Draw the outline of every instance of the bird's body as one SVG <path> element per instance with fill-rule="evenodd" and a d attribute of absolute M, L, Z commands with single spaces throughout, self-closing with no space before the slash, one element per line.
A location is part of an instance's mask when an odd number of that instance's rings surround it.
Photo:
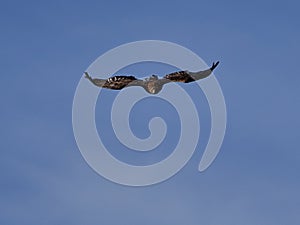
<path fill-rule="evenodd" d="M 95 85 L 99 87 L 116 90 L 120 90 L 127 87 L 136 86 L 140 86 L 144 88 L 148 93 L 152 94 L 156 94 L 161 91 L 164 84 L 171 82 L 180 82 L 189 83 L 201 79 L 208 77 L 216 67 L 220 63 L 218 62 L 213 63 L 212 67 L 206 70 L 197 72 L 181 71 L 176 72 L 165 75 L 164 77 L 160 79 L 155 75 L 150 76 L 150 77 L 143 80 L 135 78 L 134 76 L 115 76 L 105 79 L 91 78 L 87 72 L 85 72 L 85 77 L 91 81 Z"/>

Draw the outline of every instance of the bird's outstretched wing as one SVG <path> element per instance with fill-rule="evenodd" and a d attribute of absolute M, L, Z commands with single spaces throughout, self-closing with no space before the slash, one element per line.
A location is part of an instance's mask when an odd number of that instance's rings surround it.
<path fill-rule="evenodd" d="M 166 84 L 168 79 L 169 81 L 174 82 L 182 82 L 187 83 L 191 82 L 208 77 L 217 66 L 219 63 L 219 61 L 215 62 L 217 63 L 213 63 L 213 64 L 209 69 L 202 71 L 196 72 L 184 71 L 180 71 L 165 75 L 163 78 L 167 79 L 165 82 Z"/>
<path fill-rule="evenodd" d="M 93 84 L 99 87 L 108 88 L 106 89 L 120 90 L 126 87 L 133 86 L 143 86 L 143 81 L 138 79 L 133 76 L 114 76 L 107 79 L 105 79 L 91 78 L 87 72 L 85 72 L 85 77 L 90 80 Z"/>
<path fill-rule="evenodd" d="M 105 82 L 103 86 L 105 88 L 117 90 L 120 90 L 126 87 L 131 86 L 134 84 L 132 83 L 137 83 L 138 79 L 133 76 L 115 76 L 108 78 Z"/>

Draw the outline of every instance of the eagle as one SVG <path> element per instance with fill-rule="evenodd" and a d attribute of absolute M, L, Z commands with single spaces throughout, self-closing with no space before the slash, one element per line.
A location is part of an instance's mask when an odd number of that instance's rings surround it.
<path fill-rule="evenodd" d="M 93 78 L 85 71 L 85 76 L 90 82 L 99 87 L 115 90 L 120 90 L 127 87 L 139 86 L 144 88 L 147 92 L 151 94 L 155 94 L 159 93 L 162 89 L 164 84 L 172 82 L 179 82 L 188 83 L 192 82 L 208 77 L 217 66 L 219 63 L 219 61 L 214 62 L 210 68 L 206 70 L 197 72 L 183 71 L 179 71 L 168 74 L 161 78 L 156 75 L 151 75 L 150 77 L 143 79 L 138 79 L 133 76 L 113 76 L 107 79 L 103 79 Z"/>

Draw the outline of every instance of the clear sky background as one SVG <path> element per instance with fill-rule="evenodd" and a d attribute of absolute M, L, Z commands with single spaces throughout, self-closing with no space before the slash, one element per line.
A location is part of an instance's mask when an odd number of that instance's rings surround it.
<path fill-rule="evenodd" d="M 1 74 L 0 91 L 1 110 L 0 175 L 0 224 L 7 225 L 58 224 L 119 224 L 230 225 L 276 225 L 300 223 L 300 151 L 299 147 L 300 133 L 300 93 L 299 88 L 300 28 L 299 1 L 280 1 L 82 1 L 0 1 L 1 42 L 0 55 Z M 139 188 L 121 186 L 106 180 L 94 172 L 83 159 L 74 139 L 71 119 L 72 103 L 75 90 L 84 70 L 100 55 L 121 44 L 146 39 L 156 39 L 174 42 L 189 48 L 203 58 L 208 64 L 217 60 L 221 61 L 215 73 L 223 90 L 227 105 L 228 117 L 227 131 L 221 151 L 214 163 L 203 173 L 198 173 L 197 168 L 209 134 L 209 111 L 202 93 L 197 106 L 201 111 L 201 142 L 191 160 L 177 175 L 166 181 L 157 185 Z M 148 63 L 125 68 L 126 72 L 139 72 L 137 76 L 142 77 L 154 73 L 162 75 L 175 69 L 164 65 Z M 143 155 L 133 156 L 128 150 L 112 152 L 117 157 L 134 163 L 149 162 Z M 142 137 L 148 133 L 144 126 L 133 124 L 134 132 Z M 170 152 L 150 155 L 150 161 L 159 161 L 161 156 L 166 157 Z M 115 139 L 105 139 L 107 145 L 115 146 Z M 132 110 L 137 116 L 143 107 L 138 106 Z M 164 114 L 160 106 L 161 102 L 157 102 L 157 110 Z M 96 117 L 97 123 L 101 124 L 102 117 Z M 177 118 L 175 113 L 167 123 L 172 123 L 172 118 Z M 107 134 L 112 133 L 107 123 Z M 113 93 L 103 92 L 109 97 Z M 97 112 L 102 112 L 97 104 Z M 192 84 L 189 90 L 194 93 Z"/>

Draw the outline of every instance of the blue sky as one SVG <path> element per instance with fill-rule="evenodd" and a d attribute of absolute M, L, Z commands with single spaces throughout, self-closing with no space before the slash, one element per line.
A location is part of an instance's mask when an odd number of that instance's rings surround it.
<path fill-rule="evenodd" d="M 146 224 L 203 224 L 208 225 L 221 224 L 266 225 L 299 224 L 300 197 L 299 193 L 300 185 L 299 175 L 300 157 L 298 142 L 300 138 L 299 60 L 300 20 L 298 11 L 300 4 L 296 1 L 166 1 L 75 1 L 2 1 L 0 9 L 1 39 L 1 106 L 0 209 L 0 223 L 8 225 L 19 224 Z M 201 111 L 201 142 L 192 159 L 176 176 L 160 184 L 148 187 L 136 188 L 121 186 L 108 181 L 97 174 L 89 167 L 80 154 L 73 135 L 71 115 L 74 92 L 84 70 L 100 55 L 121 44 L 144 39 L 153 39 L 169 41 L 185 46 L 199 55 L 209 64 L 213 61 L 220 60 L 216 74 L 225 96 L 228 114 L 227 133 L 220 153 L 210 168 L 201 174 L 196 170 L 208 137 L 209 113 L 204 98 L 200 93 L 198 107 Z M 127 67 L 125 71 L 140 72 L 140 77 L 147 76 L 149 71 L 162 75 L 173 68 L 155 64 L 142 64 L 135 67 Z M 132 127 L 143 136 L 145 131 L 136 124 Z M 107 144 L 115 145 L 115 141 L 107 139 Z M 136 161 L 145 159 L 139 156 L 133 156 Z M 131 156 L 125 155 L 125 159 L 132 160 Z M 137 114 L 142 108 L 136 107 Z"/>

